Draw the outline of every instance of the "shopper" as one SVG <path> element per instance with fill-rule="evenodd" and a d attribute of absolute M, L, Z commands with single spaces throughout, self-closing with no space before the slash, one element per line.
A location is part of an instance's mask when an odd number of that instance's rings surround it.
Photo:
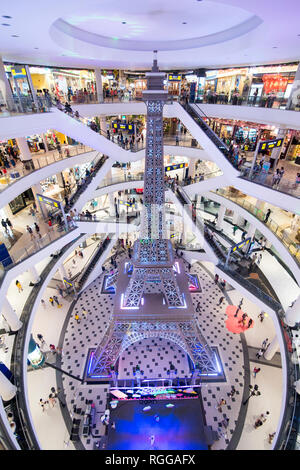
<path fill-rule="evenodd" d="M 268 210 L 265 217 L 264 222 L 267 223 L 270 216 L 272 212 L 269 208 Z"/>
<path fill-rule="evenodd" d="M 234 386 L 231 387 L 231 392 L 229 392 L 228 395 L 227 393 L 228 397 L 233 398 L 236 393 L 236 390 Z"/>
<path fill-rule="evenodd" d="M 56 404 L 56 399 L 51 395 L 53 394 L 49 394 L 49 402 L 52 407 L 53 408 Z"/>
<path fill-rule="evenodd" d="M 54 308 L 54 301 L 53 297 L 49 297 L 49 301 L 50 303 Z"/>
<path fill-rule="evenodd" d="M 261 314 L 258 315 L 258 319 L 259 317 L 261 324 L 263 322 L 264 318 L 264 312 L 263 311 L 259 313 Z"/>
<path fill-rule="evenodd" d="M 221 296 L 219 300 L 219 304 L 218 302 L 217 306 L 220 306 L 223 302 L 225 298 L 224 296 Z"/>
<path fill-rule="evenodd" d="M 18 289 L 18 291 L 20 294 L 22 290 L 23 292 L 23 289 L 21 284 L 17 279 L 16 281 L 16 285 Z"/>
<path fill-rule="evenodd" d="M 234 225 L 233 228 L 233 234 L 234 236 L 239 227 L 236 225 Z"/>
<path fill-rule="evenodd" d="M 256 358 L 259 360 L 263 355 L 265 350 L 261 348 L 256 354 Z"/>
<path fill-rule="evenodd" d="M 37 234 L 39 234 L 40 230 L 40 229 L 39 225 L 35 222 L 34 221 L 34 226 Z"/>
<path fill-rule="evenodd" d="M 80 318 L 78 314 L 76 312 L 75 316 L 75 320 L 77 323 L 78 325 L 80 322 Z"/>
<path fill-rule="evenodd" d="M 253 377 L 256 378 L 257 373 L 258 373 L 262 370 L 260 368 L 254 367 L 253 372 Z"/>
<path fill-rule="evenodd" d="M 200 301 L 198 301 L 196 308 L 196 312 L 200 312 Z"/>
<path fill-rule="evenodd" d="M 44 300 L 42 299 L 41 298 L 41 303 L 44 309 L 46 308 L 46 305 Z"/>
<path fill-rule="evenodd" d="M 262 343 L 262 349 L 266 349 L 268 342 L 269 341 L 267 337 Z"/>
<path fill-rule="evenodd" d="M 7 217 L 6 219 L 6 223 L 8 227 L 12 230 L 13 227 L 11 222 Z"/>
<path fill-rule="evenodd" d="M 217 284 L 219 279 L 219 275 L 217 274 L 215 274 L 214 280 L 215 284 Z"/>
<path fill-rule="evenodd" d="M 59 301 L 56 295 L 55 296 L 54 294 L 53 299 L 57 305 L 59 309 L 61 306 L 62 306 Z"/>
<path fill-rule="evenodd" d="M 41 407 L 43 412 L 45 411 L 45 407 L 48 403 L 48 401 L 45 401 L 41 398 L 39 402 L 39 403 Z"/>
<path fill-rule="evenodd" d="M 6 232 L 8 232 L 7 223 L 3 218 L 1 222 L 1 223 L 4 228 Z"/>
<path fill-rule="evenodd" d="M 53 227 L 52 222 L 50 217 L 48 220 L 48 223 L 49 231 L 53 229 Z"/>

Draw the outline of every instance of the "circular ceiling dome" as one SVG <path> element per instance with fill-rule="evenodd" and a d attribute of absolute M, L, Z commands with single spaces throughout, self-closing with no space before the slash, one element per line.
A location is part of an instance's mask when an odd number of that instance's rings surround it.
<path fill-rule="evenodd" d="M 180 3 L 176 3 L 172 0 L 133 0 L 129 3 L 122 0 L 103 0 L 101 3 L 87 0 L 83 7 L 74 11 L 70 14 L 56 20 L 52 26 L 52 37 L 63 46 L 70 45 L 74 40 L 85 42 L 95 46 L 115 49 L 139 51 L 151 51 L 155 49 L 161 51 L 190 49 L 202 47 L 220 43 L 239 37 L 251 31 L 261 24 L 262 20 L 257 16 L 242 8 L 210 0 L 186 0 Z"/>

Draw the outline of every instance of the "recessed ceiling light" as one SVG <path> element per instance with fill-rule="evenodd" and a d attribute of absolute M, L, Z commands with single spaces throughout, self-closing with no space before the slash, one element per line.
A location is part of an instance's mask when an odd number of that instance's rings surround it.
<path fill-rule="evenodd" d="M 39 47 L 34 47 L 34 49 L 39 49 Z"/>
<path fill-rule="evenodd" d="M 183 25 L 184 23 L 184 25 L 188 23 L 184 22 L 182 22 Z"/>
<path fill-rule="evenodd" d="M 8 15 L 2 15 L 2 17 L 7 19 L 11 19 L 12 17 Z"/>
<path fill-rule="evenodd" d="M 276 46 L 271 47 L 274 49 L 279 48 Z"/>
<path fill-rule="evenodd" d="M 10 24 L 4 23 L 1 24 L 4 26 L 10 26 Z"/>
<path fill-rule="evenodd" d="M 122 24 L 126 24 L 126 21 L 123 21 Z"/>
<path fill-rule="evenodd" d="M 19 35 L 11 35 L 11 37 L 19 37 Z"/>

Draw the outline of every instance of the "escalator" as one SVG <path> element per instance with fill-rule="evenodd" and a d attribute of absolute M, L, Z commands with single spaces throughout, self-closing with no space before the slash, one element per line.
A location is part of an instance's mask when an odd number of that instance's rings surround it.
<path fill-rule="evenodd" d="M 228 147 L 224 143 L 215 133 L 208 125 L 203 118 L 210 119 L 206 115 L 197 104 L 192 104 L 186 103 L 183 107 L 190 116 L 198 125 L 201 129 L 219 150 L 225 157 L 233 166 L 233 159 L 230 152 Z"/>

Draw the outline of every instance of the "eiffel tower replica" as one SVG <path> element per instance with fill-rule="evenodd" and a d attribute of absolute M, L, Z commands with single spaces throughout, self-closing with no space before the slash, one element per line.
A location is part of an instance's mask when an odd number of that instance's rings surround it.
<path fill-rule="evenodd" d="M 166 236 L 165 201 L 163 134 L 163 107 L 168 98 L 168 92 L 164 90 L 164 73 L 158 71 L 156 52 L 155 50 L 152 71 L 146 74 L 149 86 L 143 93 L 143 100 L 147 107 L 147 126 L 144 183 L 144 194 L 140 238 L 134 243 L 132 259 L 119 263 L 118 269 L 108 282 L 115 287 L 114 309 L 111 323 L 102 340 L 93 354 L 89 364 L 87 378 L 111 378 L 115 365 L 122 352 L 135 342 L 150 337 L 166 338 L 179 344 L 189 355 L 196 369 L 205 374 L 216 375 L 217 363 L 215 355 L 208 345 L 201 332 L 195 313 L 189 288 L 188 278 L 182 259 L 175 259 L 171 242 Z"/>

